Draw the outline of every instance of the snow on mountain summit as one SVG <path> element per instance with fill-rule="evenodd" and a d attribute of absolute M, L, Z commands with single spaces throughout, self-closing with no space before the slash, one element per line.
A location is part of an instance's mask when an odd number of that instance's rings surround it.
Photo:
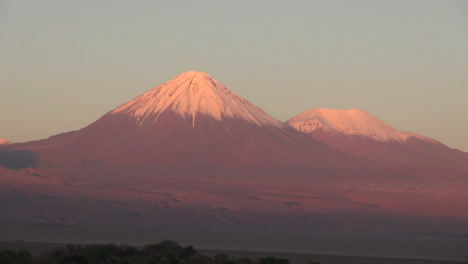
<path fill-rule="evenodd" d="M 434 141 L 434 140 L 418 134 L 407 132 L 403 132 L 396 129 L 372 115 L 360 109 L 338 110 L 318 108 L 314 108 L 294 117 L 287 121 L 289 125 L 306 134 L 310 134 L 317 130 L 331 131 L 341 133 L 347 135 L 361 136 L 370 138 L 377 141 L 390 141 L 405 142 L 411 137 L 417 138 L 426 141 Z"/>
<path fill-rule="evenodd" d="M 131 115 L 140 122 L 157 120 L 158 116 L 164 111 L 169 110 L 175 112 L 184 117 L 188 116 L 192 117 L 192 125 L 195 126 L 197 114 L 207 115 L 217 120 L 221 120 L 225 118 L 238 118 L 243 119 L 260 126 L 265 125 L 280 127 L 284 126 L 284 124 L 268 115 L 262 110 L 236 94 L 226 87 L 212 78 L 207 74 L 203 72 L 190 71 L 181 74 L 174 79 L 163 84 L 122 105 L 110 112 L 110 114 L 125 113 Z"/>
<path fill-rule="evenodd" d="M 10 144 L 10 143 L 7 139 L 3 138 L 0 138 L 0 145 L 3 145 Z"/>
<path fill-rule="evenodd" d="M 91 160 L 119 166 L 126 165 L 163 166 L 172 166 L 178 170 L 193 166 L 200 167 L 234 167 L 238 168 L 267 167 L 311 166 L 329 158 L 342 162 L 354 161 L 354 157 L 350 157 L 313 139 L 277 120 L 233 92 L 203 72 L 191 72 L 184 73 L 169 81 L 112 110 L 82 129 L 56 135 L 44 140 L 20 146 L 37 152 L 45 163 L 58 164 L 75 164 L 81 160 Z"/>

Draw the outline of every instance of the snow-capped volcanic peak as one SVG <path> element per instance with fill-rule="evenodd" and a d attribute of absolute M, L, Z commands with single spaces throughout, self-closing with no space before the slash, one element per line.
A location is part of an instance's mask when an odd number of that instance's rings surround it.
<path fill-rule="evenodd" d="M 294 117 L 287 121 L 289 125 L 304 133 L 310 134 L 317 130 L 331 131 L 349 135 L 367 137 L 379 141 L 394 141 L 403 142 L 407 141 L 411 136 L 426 141 L 434 141 L 433 139 L 414 133 L 400 131 L 387 124 L 381 120 L 364 111 L 359 109 L 341 110 L 326 109 L 320 108 L 316 108 L 307 111 L 299 115 Z"/>
<path fill-rule="evenodd" d="M 149 91 L 129 102 L 122 105 L 110 112 L 109 114 L 126 113 L 136 118 L 139 122 L 156 120 L 161 113 L 167 110 L 170 110 L 179 114 L 184 117 L 188 116 L 192 116 L 192 125 L 196 126 L 196 118 L 197 114 L 209 115 L 215 119 L 220 120 L 224 118 L 240 118 L 257 125 L 272 125 L 278 127 L 284 126 L 284 124 L 270 116 L 260 109 L 236 94 L 203 72 L 189 71 L 178 76 L 174 79 Z"/>
<path fill-rule="evenodd" d="M 3 138 L 0 138 L 0 145 L 10 144 L 10 143 L 7 139 Z"/>

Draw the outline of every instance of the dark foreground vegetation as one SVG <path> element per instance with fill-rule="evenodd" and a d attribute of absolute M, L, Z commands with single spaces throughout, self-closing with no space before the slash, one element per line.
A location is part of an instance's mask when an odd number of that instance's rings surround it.
<path fill-rule="evenodd" d="M 289 264 L 288 259 L 280 259 L 272 257 L 267 257 L 253 260 L 248 258 L 230 259 L 226 254 L 218 254 L 213 257 L 208 257 L 200 253 L 191 246 L 183 247 L 175 242 L 169 241 L 162 241 L 161 243 L 149 245 L 142 248 L 138 248 L 125 245 L 117 245 L 113 244 L 103 245 L 77 245 L 71 244 L 63 247 L 45 251 L 40 256 L 35 258 L 26 250 L 6 250 L 0 251 L 0 264 L 102 264 L 114 263 L 117 264 L 219 264 Z"/>

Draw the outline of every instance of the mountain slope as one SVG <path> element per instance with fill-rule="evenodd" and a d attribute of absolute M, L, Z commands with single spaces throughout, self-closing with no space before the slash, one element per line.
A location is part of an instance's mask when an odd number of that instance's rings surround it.
<path fill-rule="evenodd" d="M 8 140 L 4 138 L 0 138 L 0 145 L 4 145 L 11 144 Z"/>
<path fill-rule="evenodd" d="M 262 167 L 307 166 L 325 161 L 338 162 L 352 159 L 344 154 L 312 139 L 298 132 L 270 116 L 246 100 L 237 95 L 205 73 L 191 71 L 180 75 L 174 79 L 149 91 L 109 112 L 92 124 L 80 130 L 55 136 L 43 141 L 27 143 L 19 146 L 40 153 L 42 163 L 63 164 L 79 164 L 87 161 L 116 164 L 147 164 L 187 166 L 222 166 L 245 167 L 258 166 Z"/>
<path fill-rule="evenodd" d="M 317 108 L 306 111 L 288 120 L 286 123 L 297 130 L 309 135 L 313 138 L 340 150 L 349 153 L 372 159 L 403 163 L 440 162 L 445 162 L 449 161 L 458 162 L 468 159 L 466 153 L 452 149 L 433 139 L 419 134 L 399 131 L 381 120 L 360 109 L 342 110 L 337 110 Z"/>
<path fill-rule="evenodd" d="M 41 164 L 23 165 L 15 171 L 0 167 L 0 193 L 2 208 L 0 228 L 6 232 L 5 238 L 32 240 L 50 238 L 55 241 L 71 241 L 75 239 L 121 241 L 174 237 L 195 238 L 201 240 L 188 242 L 220 244 L 227 239 L 238 245 L 245 245 L 246 241 L 255 248 L 271 245 L 270 241 L 281 241 L 277 249 L 322 243 L 327 251 L 336 247 L 336 243 L 348 237 L 347 245 L 371 234 L 378 234 L 368 245 L 361 245 L 367 250 L 380 239 L 394 233 L 397 238 L 389 247 L 409 241 L 418 248 L 426 248 L 416 241 L 428 241 L 426 237 L 415 239 L 400 236 L 408 232 L 424 234 L 465 234 L 467 214 L 466 170 L 457 172 L 436 168 L 444 177 L 431 177 L 412 169 L 400 170 L 401 166 L 354 157 L 334 149 L 291 127 L 276 120 L 203 73 L 188 72 L 118 107 L 83 129 L 54 136 L 44 140 L 2 146 L 9 158 L 19 150 L 31 150 L 39 156 Z M 387 143 L 363 136 L 351 136 L 380 147 Z M 326 241 L 321 234 L 332 234 L 333 240 Z M 443 244 L 450 248 L 465 252 L 464 248 Z M 435 171 L 433 166 L 421 166 L 425 171 Z M 316 238 L 316 242 L 310 243 L 300 237 Z M 450 217 L 461 218 L 455 222 L 443 220 Z M 341 135 L 340 140 L 349 140 L 349 135 Z M 407 146 L 397 141 L 392 146 Z M 408 247 L 402 245 L 402 252 L 408 252 Z M 422 145 L 432 148 L 435 144 Z M 212 235 L 220 232 L 217 239 Z"/>
<path fill-rule="evenodd" d="M 309 134 L 321 129 L 347 135 L 367 137 L 374 140 L 384 142 L 389 142 L 393 141 L 398 142 L 405 142 L 411 137 L 417 138 L 429 142 L 436 143 L 436 141 L 427 137 L 413 133 L 399 131 L 379 119 L 360 109 L 340 110 L 336 110 L 319 108 L 315 108 L 307 111 L 299 115 L 294 117 L 287 121 L 288 124 L 305 133 Z"/>
<path fill-rule="evenodd" d="M 116 114 L 125 113 L 135 118 L 139 123 L 156 121 L 161 114 L 167 110 L 169 110 L 187 119 L 191 119 L 193 128 L 196 123 L 196 117 L 199 115 L 209 116 L 217 120 L 228 119 L 241 119 L 260 126 L 275 126 L 284 129 L 283 124 L 270 116 L 254 105 L 239 96 L 206 74 L 202 72 L 189 71 L 178 76 L 174 79 L 146 93 L 127 103 L 122 105 L 109 113 Z"/>

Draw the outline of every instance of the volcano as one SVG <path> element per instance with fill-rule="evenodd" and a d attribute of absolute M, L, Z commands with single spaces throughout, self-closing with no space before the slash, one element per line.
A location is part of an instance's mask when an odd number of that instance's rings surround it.
<path fill-rule="evenodd" d="M 419 134 L 400 131 L 381 120 L 361 109 L 339 110 L 316 108 L 304 112 L 288 120 L 286 123 L 290 126 L 308 135 L 312 138 L 345 152 L 375 160 L 404 164 L 437 164 L 456 163 L 460 164 L 464 161 L 468 161 L 468 154 L 458 150 L 452 149 L 436 140 Z"/>
<path fill-rule="evenodd" d="M 323 251 L 332 250 L 338 241 L 343 249 L 358 243 L 365 250 L 351 249 L 349 253 L 378 252 L 379 247 L 375 241 L 391 241 L 379 248 L 384 251 L 401 244 L 395 255 L 404 255 L 408 248 L 426 248 L 426 238 L 414 238 L 412 234 L 455 234 L 452 240 L 461 241 L 467 230 L 467 170 L 448 163 L 458 156 L 451 149 L 432 139 L 412 133 L 401 132 L 361 110 L 339 111 L 317 111 L 291 119 L 287 124 L 280 122 L 204 73 L 191 71 L 184 73 L 169 81 L 112 110 L 87 127 L 36 141 L 1 146 L 4 161 L 0 166 L 0 202 L 2 210 L 0 225 L 2 237 L 29 240 L 71 241 L 82 239 L 89 241 L 129 241 L 172 237 L 191 243 L 234 246 L 251 243 L 251 248 L 260 248 L 275 242 L 279 251 L 289 247 L 299 249 L 305 245 L 324 245 Z M 454 256 L 465 254 L 465 248 L 446 243 L 448 237 L 442 236 L 432 252 L 455 250 Z M 409 162 L 415 166 L 396 166 L 395 162 Z"/>
<path fill-rule="evenodd" d="M 151 90 L 109 112 L 92 124 L 80 130 L 54 136 L 48 139 L 24 144 L 23 147 L 39 153 L 43 164 L 77 164 L 91 162 L 114 164 L 139 164 L 191 166 L 240 167 L 265 167 L 308 166 L 329 160 L 340 162 L 350 158 L 344 154 L 306 136 L 272 117 L 203 72 L 190 71 L 179 75 L 174 79 Z"/>

